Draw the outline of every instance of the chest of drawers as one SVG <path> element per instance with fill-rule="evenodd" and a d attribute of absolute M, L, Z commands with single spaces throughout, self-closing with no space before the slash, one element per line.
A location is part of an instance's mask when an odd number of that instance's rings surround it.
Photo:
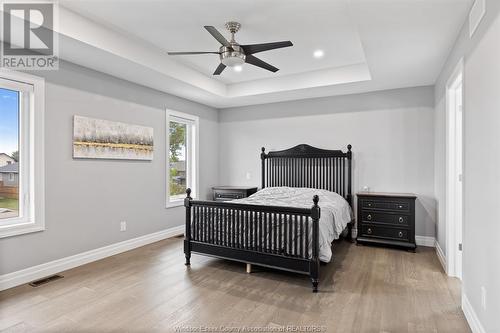
<path fill-rule="evenodd" d="M 415 203 L 416 197 L 414 194 L 400 193 L 387 193 L 361 192 L 357 194 L 358 202 L 357 210 L 358 224 L 358 235 L 357 240 L 360 244 L 367 243 L 397 246 L 406 248 L 412 250 L 416 250 L 415 233 Z"/>

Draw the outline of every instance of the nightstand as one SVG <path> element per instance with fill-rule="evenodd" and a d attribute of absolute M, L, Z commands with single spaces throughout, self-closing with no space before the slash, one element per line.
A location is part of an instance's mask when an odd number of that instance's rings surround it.
<path fill-rule="evenodd" d="M 218 186 L 212 188 L 213 194 L 213 200 L 218 201 L 228 201 L 236 199 L 245 198 L 257 192 L 257 187 L 232 186 Z"/>
<path fill-rule="evenodd" d="M 374 244 L 389 245 L 401 247 L 414 251 L 416 249 L 415 234 L 415 205 L 416 195 L 405 193 L 387 193 L 361 192 L 357 193 L 358 201 L 357 209 L 358 229 L 358 233 L 357 242 L 364 244 Z"/>

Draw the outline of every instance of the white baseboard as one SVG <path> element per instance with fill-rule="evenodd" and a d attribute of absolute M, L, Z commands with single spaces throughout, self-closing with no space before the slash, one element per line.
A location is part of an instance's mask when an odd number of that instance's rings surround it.
<path fill-rule="evenodd" d="M 79 266 L 127 251 L 152 243 L 168 238 L 184 234 L 184 226 L 182 225 L 146 235 L 124 241 L 99 248 L 56 260 L 3 275 L 0 275 L 0 291 L 20 285 Z"/>
<path fill-rule="evenodd" d="M 415 240 L 417 245 L 420 246 L 434 247 L 435 245 L 435 239 L 434 237 L 422 236 L 417 236 L 419 235 L 415 236 Z"/>
<path fill-rule="evenodd" d="M 475 333 L 486 333 L 486 332 L 481 323 L 477 315 L 469 301 L 466 295 L 462 291 L 462 310 L 470 327 L 472 332 Z"/>
<path fill-rule="evenodd" d="M 446 256 L 445 256 L 443 251 L 438 242 L 437 241 L 435 242 L 436 254 L 437 256 L 439 261 L 441 264 L 445 273 L 447 274 Z"/>

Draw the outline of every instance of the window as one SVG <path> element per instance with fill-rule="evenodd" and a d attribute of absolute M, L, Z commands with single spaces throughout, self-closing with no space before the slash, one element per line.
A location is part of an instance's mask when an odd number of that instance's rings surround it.
<path fill-rule="evenodd" d="M 197 167 L 198 139 L 198 117 L 178 112 L 167 110 L 167 124 L 168 134 L 167 138 L 168 156 L 167 181 L 167 207 L 179 206 L 183 204 L 183 201 L 186 196 L 186 189 L 191 188 L 192 192 L 191 196 L 196 198 L 197 194 L 198 165 Z"/>
<path fill-rule="evenodd" d="M 0 133 L 0 157 L 0 174 L 3 178 L 0 182 L 0 237 L 6 237 L 29 232 L 44 230 L 43 169 L 43 139 L 44 83 L 43 79 L 26 74 L 8 71 L 0 71 L 0 122 L 2 126 Z"/>

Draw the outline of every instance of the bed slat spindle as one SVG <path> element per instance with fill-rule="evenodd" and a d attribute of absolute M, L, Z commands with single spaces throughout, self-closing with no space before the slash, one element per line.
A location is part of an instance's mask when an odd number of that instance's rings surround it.
<path fill-rule="evenodd" d="M 293 238 L 294 242 L 294 250 L 293 252 L 294 256 L 298 256 L 298 241 L 299 239 L 298 234 L 299 236 L 298 229 L 298 216 L 296 215 L 294 215 L 294 234 Z"/>
<path fill-rule="evenodd" d="M 259 213 L 259 221 L 258 230 L 259 228 L 258 237 L 258 251 L 260 252 L 264 252 L 264 238 L 263 225 L 264 213 L 260 212 Z"/>

